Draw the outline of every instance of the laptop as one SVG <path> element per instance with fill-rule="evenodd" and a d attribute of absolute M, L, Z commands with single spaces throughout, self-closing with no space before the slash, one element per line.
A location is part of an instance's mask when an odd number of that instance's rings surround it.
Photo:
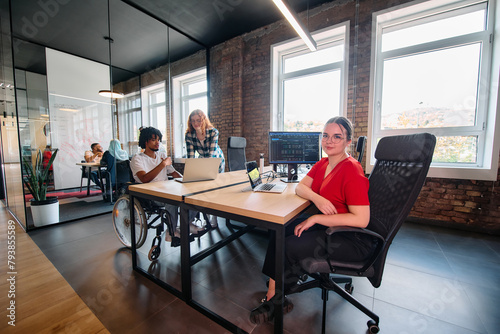
<path fill-rule="evenodd" d="M 262 183 L 262 181 L 256 162 L 247 162 L 247 173 L 249 177 L 252 191 L 257 192 L 282 193 L 286 189 L 287 185 L 284 183 Z"/>
<path fill-rule="evenodd" d="M 219 170 L 219 166 L 221 162 L 221 158 L 186 158 L 185 161 L 183 177 L 181 178 L 175 178 L 176 181 L 184 183 L 191 182 L 201 181 L 212 180 L 216 179 Z"/>

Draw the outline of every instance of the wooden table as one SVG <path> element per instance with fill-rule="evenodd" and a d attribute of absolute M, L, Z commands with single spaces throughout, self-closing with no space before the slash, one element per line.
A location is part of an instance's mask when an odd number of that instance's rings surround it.
<path fill-rule="evenodd" d="M 76 163 L 76 165 L 83 166 L 88 168 L 88 173 L 87 192 L 87 196 L 91 195 L 90 194 L 90 174 L 92 170 L 92 168 L 97 168 L 98 173 L 100 172 L 100 168 L 101 166 L 99 162 L 78 162 L 80 163 Z M 98 176 L 100 180 L 100 176 L 98 174 Z"/>
<path fill-rule="evenodd" d="M 234 172 L 219 174 L 216 180 L 181 184 L 175 181 L 156 182 L 147 184 L 133 185 L 129 187 L 132 202 L 134 197 L 147 198 L 180 206 L 181 210 L 180 218 L 181 238 L 181 269 L 182 291 L 173 292 L 191 306 L 226 328 L 233 332 L 243 332 L 240 328 L 207 309 L 192 299 L 191 267 L 198 262 L 256 226 L 262 227 L 275 231 L 276 239 L 276 284 L 283 289 L 285 226 L 309 206 L 310 202 L 295 195 L 296 184 L 289 184 L 283 194 L 263 193 L 248 191 L 242 192 L 242 189 L 250 185 L 245 171 Z M 202 211 L 221 217 L 233 219 L 249 225 L 234 234 L 193 256 L 190 255 L 188 210 Z M 283 333 L 283 309 L 277 304 L 275 316 L 275 333 Z M 133 268 L 148 277 L 149 274 L 137 266 L 135 243 L 135 224 L 132 224 L 132 250 Z M 158 279 L 149 277 L 172 292 L 173 287 L 166 287 Z M 133 208 L 131 208 L 131 219 L 133 219 Z M 283 303 L 282 295 L 279 303 Z"/>

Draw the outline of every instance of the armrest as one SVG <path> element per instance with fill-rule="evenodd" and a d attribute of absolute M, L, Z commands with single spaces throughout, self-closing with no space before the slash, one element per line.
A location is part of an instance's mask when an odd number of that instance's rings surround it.
<path fill-rule="evenodd" d="M 352 233 L 360 233 L 369 235 L 381 240 L 384 241 L 383 237 L 377 233 L 367 229 L 363 228 L 352 227 L 344 226 L 336 226 L 334 227 L 329 227 L 326 231 L 326 235 L 331 235 L 335 233 L 341 233 L 345 232 Z"/>
<path fill-rule="evenodd" d="M 359 274 L 364 272 L 373 265 L 379 256 L 381 251 L 385 244 L 385 239 L 379 234 L 370 230 L 363 228 L 352 227 L 344 226 L 336 226 L 334 227 L 330 227 L 325 231 L 327 235 L 331 235 L 335 233 L 358 233 L 367 235 L 371 236 L 375 238 L 379 241 L 371 256 L 365 261 L 365 265 L 359 270 Z M 330 250 L 330 241 L 327 237 L 327 249 Z M 327 260 L 333 273 L 334 272 L 333 268 L 329 260 Z"/>

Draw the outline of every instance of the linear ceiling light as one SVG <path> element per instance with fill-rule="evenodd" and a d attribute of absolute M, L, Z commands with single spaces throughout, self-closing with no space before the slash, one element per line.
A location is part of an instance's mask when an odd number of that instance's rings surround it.
<path fill-rule="evenodd" d="M 289 22 L 311 51 L 316 51 L 317 47 L 316 43 L 312 37 L 309 32 L 299 21 L 296 14 L 281 0 L 273 0 L 274 3 L 282 13 Z"/>

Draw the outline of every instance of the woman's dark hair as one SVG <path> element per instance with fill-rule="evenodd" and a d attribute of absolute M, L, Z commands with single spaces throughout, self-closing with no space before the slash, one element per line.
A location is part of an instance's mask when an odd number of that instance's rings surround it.
<path fill-rule="evenodd" d="M 341 126 L 345 129 L 346 133 L 346 140 L 348 141 L 352 139 L 353 130 L 353 126 L 350 120 L 345 117 L 341 116 L 337 116 L 330 119 L 326 122 L 325 126 L 329 124 L 335 123 Z"/>
<path fill-rule="evenodd" d="M 143 128 L 140 132 L 139 141 L 139 146 L 143 149 L 147 148 L 146 147 L 146 143 L 155 136 L 158 137 L 159 141 L 163 140 L 162 139 L 162 133 L 157 129 L 153 127 L 145 127 L 147 128 Z"/>

